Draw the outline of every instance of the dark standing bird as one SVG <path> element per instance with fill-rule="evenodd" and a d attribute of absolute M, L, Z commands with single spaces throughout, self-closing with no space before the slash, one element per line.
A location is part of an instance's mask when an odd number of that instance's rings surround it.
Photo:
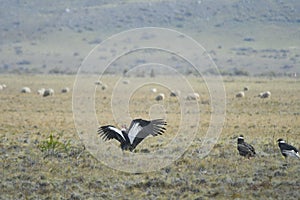
<path fill-rule="evenodd" d="M 279 147 L 282 154 L 286 159 L 288 157 L 286 156 L 297 157 L 299 159 L 300 159 L 299 152 L 295 147 L 286 143 L 285 142 L 284 140 L 280 138 L 280 139 L 277 140 L 278 144 Z"/>
<path fill-rule="evenodd" d="M 119 141 L 120 142 L 120 146 L 122 150 L 128 150 L 133 151 L 140 142 L 149 135 L 158 136 L 156 135 L 161 135 L 166 130 L 164 126 L 167 124 L 163 119 L 157 119 L 150 121 L 145 120 L 141 119 L 134 119 L 131 123 L 129 129 L 122 128 L 121 130 L 111 125 L 101 126 L 98 130 L 98 134 L 106 141 L 111 139 L 115 139 Z"/>
<path fill-rule="evenodd" d="M 243 156 L 248 157 L 246 158 L 254 157 L 256 153 L 255 154 L 255 150 L 254 147 L 249 144 L 245 142 L 244 143 L 244 139 L 243 135 L 241 135 L 238 137 L 237 144 L 238 144 L 237 148 L 239 152 L 240 155 Z"/>

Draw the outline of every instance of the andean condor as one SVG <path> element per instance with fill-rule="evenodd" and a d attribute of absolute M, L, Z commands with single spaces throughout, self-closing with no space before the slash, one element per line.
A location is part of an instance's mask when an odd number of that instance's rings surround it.
<path fill-rule="evenodd" d="M 244 139 L 243 135 L 241 135 L 238 137 L 237 144 L 238 144 L 237 148 L 239 152 L 240 155 L 248 158 L 253 157 L 254 157 L 256 153 L 254 147 L 249 144 L 245 142 L 244 143 Z"/>
<path fill-rule="evenodd" d="M 280 138 L 280 139 L 277 140 L 278 144 L 278 145 L 283 156 L 286 158 L 287 156 L 296 157 L 299 159 L 300 159 L 299 152 L 294 146 L 287 144 L 284 140 Z"/>
<path fill-rule="evenodd" d="M 133 151 L 140 142 L 149 135 L 158 136 L 156 135 L 161 135 L 166 129 L 164 126 L 168 123 L 162 119 L 157 119 L 149 121 L 148 120 L 138 119 L 134 119 L 131 123 L 129 128 L 127 129 L 123 128 L 120 130 L 114 126 L 112 125 L 108 125 L 99 127 L 98 132 L 99 135 L 106 141 L 111 139 L 115 139 L 119 141 L 120 142 L 120 146 L 122 150 L 128 150 Z"/>

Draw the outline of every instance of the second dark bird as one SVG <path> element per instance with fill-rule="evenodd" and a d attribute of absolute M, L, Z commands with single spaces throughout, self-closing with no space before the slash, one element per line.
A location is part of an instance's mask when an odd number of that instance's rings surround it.
<path fill-rule="evenodd" d="M 278 144 L 278 145 L 283 156 L 286 158 L 289 156 L 291 157 L 295 157 L 299 159 L 300 159 L 300 157 L 298 149 L 291 145 L 286 143 L 283 139 L 281 139 L 281 138 L 277 140 Z"/>
<path fill-rule="evenodd" d="M 241 135 L 238 137 L 237 144 L 237 148 L 238 150 L 240 155 L 248 158 L 253 157 L 254 157 L 256 153 L 254 147 L 244 141 L 244 137 L 245 136 Z"/>

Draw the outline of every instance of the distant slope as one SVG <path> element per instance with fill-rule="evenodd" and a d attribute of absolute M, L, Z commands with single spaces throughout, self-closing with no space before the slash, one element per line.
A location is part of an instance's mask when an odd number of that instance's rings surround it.
<path fill-rule="evenodd" d="M 204 46 L 214 59 L 221 71 L 230 73 L 239 68 L 252 74 L 271 73 L 289 73 L 300 72 L 299 62 L 300 54 L 299 46 L 300 42 L 300 1 L 296 0 L 239 1 L 235 0 L 215 1 L 210 0 L 168 1 L 112 1 L 106 0 L 78 1 L 42 1 L 34 0 L 21 1 L 13 0 L 2 2 L 0 9 L 1 38 L 3 38 L 0 42 L 0 72 L 7 73 L 75 73 L 83 59 L 94 46 L 113 34 L 133 28 L 151 26 L 175 29 L 191 36 Z"/>

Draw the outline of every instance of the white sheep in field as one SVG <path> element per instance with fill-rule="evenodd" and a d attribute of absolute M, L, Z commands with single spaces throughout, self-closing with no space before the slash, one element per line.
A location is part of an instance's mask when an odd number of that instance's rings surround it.
<path fill-rule="evenodd" d="M 44 91 L 43 97 L 52 96 L 54 95 L 54 90 L 51 88 L 47 89 Z"/>
<path fill-rule="evenodd" d="M 1 85 L 4 90 L 7 86 L 6 85 L 6 84 L 3 84 Z"/>
<path fill-rule="evenodd" d="M 131 82 L 128 80 L 123 80 L 123 82 L 122 80 L 123 84 L 129 84 Z"/>
<path fill-rule="evenodd" d="M 186 96 L 186 100 L 199 100 L 200 99 L 200 95 L 197 93 L 191 93 Z"/>
<path fill-rule="evenodd" d="M 4 89 L 2 85 L 0 85 L 0 90 L 3 90 Z"/>
<path fill-rule="evenodd" d="M 235 96 L 237 97 L 235 98 L 241 98 L 245 97 L 245 93 L 242 91 L 238 92 Z"/>
<path fill-rule="evenodd" d="M 95 84 L 98 85 L 102 85 L 102 82 L 100 81 L 96 81 Z"/>
<path fill-rule="evenodd" d="M 151 91 L 152 93 L 156 93 L 157 91 L 157 89 L 156 88 L 152 88 Z"/>
<path fill-rule="evenodd" d="M 107 85 L 100 81 L 96 81 L 95 84 L 101 86 L 102 91 L 103 90 L 107 89 Z"/>
<path fill-rule="evenodd" d="M 165 99 L 165 95 L 163 93 L 159 93 L 156 97 L 155 99 L 156 101 L 160 101 Z"/>
<path fill-rule="evenodd" d="M 271 96 L 271 92 L 269 91 L 265 91 L 267 92 L 263 92 L 259 94 L 259 97 L 262 98 L 270 98 Z"/>
<path fill-rule="evenodd" d="M 170 96 L 172 97 L 176 97 L 180 95 L 180 91 L 178 90 L 173 90 L 175 91 L 171 91 Z"/>
<path fill-rule="evenodd" d="M 62 89 L 61 92 L 62 93 L 66 93 L 70 92 L 70 89 L 67 87 L 66 87 Z"/>
<path fill-rule="evenodd" d="M 37 92 L 38 95 L 43 95 L 45 91 L 45 88 L 40 88 L 42 89 L 38 89 Z"/>
<path fill-rule="evenodd" d="M 21 89 L 21 93 L 31 93 L 31 89 L 28 87 L 24 87 Z"/>
<path fill-rule="evenodd" d="M 105 84 L 103 84 L 101 88 L 102 90 L 106 90 L 107 89 L 107 85 Z"/>

